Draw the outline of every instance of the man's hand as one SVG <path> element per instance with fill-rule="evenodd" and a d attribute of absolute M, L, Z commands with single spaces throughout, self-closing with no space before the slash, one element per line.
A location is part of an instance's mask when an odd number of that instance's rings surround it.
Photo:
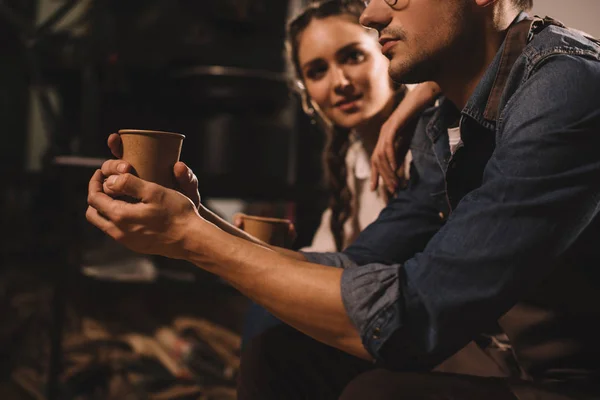
<path fill-rule="evenodd" d="M 174 166 L 174 176 L 175 176 L 179 191 L 190 199 L 195 205 L 197 209 L 200 204 L 200 195 L 198 189 L 198 179 L 189 167 L 184 162 L 177 162 Z M 122 158 L 122 145 L 120 136 L 114 132 L 108 138 L 108 145 L 113 155 L 118 158 Z M 116 174 L 131 173 L 131 165 L 124 161 L 117 161 L 121 164 L 115 164 L 115 166 L 111 166 L 111 171 Z M 115 168 L 116 165 L 120 165 L 120 168 Z"/>
<path fill-rule="evenodd" d="M 87 220 L 113 238 L 133 251 L 149 254 L 156 254 L 173 258 L 185 258 L 184 242 L 191 220 L 196 218 L 203 222 L 195 206 L 189 198 L 177 192 L 149 182 L 144 181 L 128 173 L 116 172 L 122 162 L 115 160 L 109 160 L 103 164 L 102 169 L 96 171 L 89 183 L 88 202 L 89 206 L 86 213 Z M 136 204 L 114 198 L 123 196 L 139 200 Z"/>

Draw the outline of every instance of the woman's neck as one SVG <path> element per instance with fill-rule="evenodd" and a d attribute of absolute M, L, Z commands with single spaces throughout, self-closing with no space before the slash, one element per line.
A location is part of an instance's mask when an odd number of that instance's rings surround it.
<path fill-rule="evenodd" d="M 382 126 L 387 120 L 395 109 L 403 96 L 403 92 L 401 91 L 397 94 L 393 95 L 382 110 L 372 117 L 355 127 L 353 131 L 361 140 L 365 149 L 370 157 L 377 143 Z"/>

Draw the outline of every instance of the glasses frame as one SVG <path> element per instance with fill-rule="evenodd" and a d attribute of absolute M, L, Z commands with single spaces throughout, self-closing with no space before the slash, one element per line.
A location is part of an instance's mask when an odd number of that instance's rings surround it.
<path fill-rule="evenodd" d="M 406 7 L 410 2 L 410 0 L 384 0 L 385 3 L 390 7 L 394 9 L 401 9 L 406 8 Z M 365 6 L 368 6 L 371 0 L 365 0 L 364 2 Z M 401 3 L 401 7 L 398 6 L 399 1 Z"/>

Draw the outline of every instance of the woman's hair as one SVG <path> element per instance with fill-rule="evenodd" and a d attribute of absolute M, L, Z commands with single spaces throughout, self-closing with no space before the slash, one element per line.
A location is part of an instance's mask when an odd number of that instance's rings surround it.
<path fill-rule="evenodd" d="M 326 183 L 330 192 L 329 207 L 331 211 L 330 229 L 334 238 L 337 250 L 342 250 L 344 243 L 344 225 L 352 213 L 352 195 L 347 184 L 347 177 L 348 173 L 345 159 L 351 143 L 350 130 L 333 125 L 321 120 L 321 125 L 325 127 L 326 133 L 326 141 L 322 156 Z M 301 68 L 299 64 L 298 53 L 300 35 L 313 20 L 336 16 L 343 16 L 359 25 L 359 18 L 365 7 L 363 1 L 341 0 L 326 0 L 311 3 L 298 15 L 289 22 L 287 28 L 287 39 L 286 46 L 288 54 L 288 58 L 292 65 L 296 76 L 296 87 L 300 92 L 304 109 L 312 118 L 319 118 L 310 102 L 303 83 Z"/>

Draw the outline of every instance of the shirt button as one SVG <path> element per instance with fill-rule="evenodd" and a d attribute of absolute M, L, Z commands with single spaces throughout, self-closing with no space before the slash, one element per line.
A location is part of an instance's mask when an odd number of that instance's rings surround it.
<path fill-rule="evenodd" d="M 379 339 L 380 337 L 381 331 L 379 327 L 376 327 L 373 331 L 373 339 Z"/>

